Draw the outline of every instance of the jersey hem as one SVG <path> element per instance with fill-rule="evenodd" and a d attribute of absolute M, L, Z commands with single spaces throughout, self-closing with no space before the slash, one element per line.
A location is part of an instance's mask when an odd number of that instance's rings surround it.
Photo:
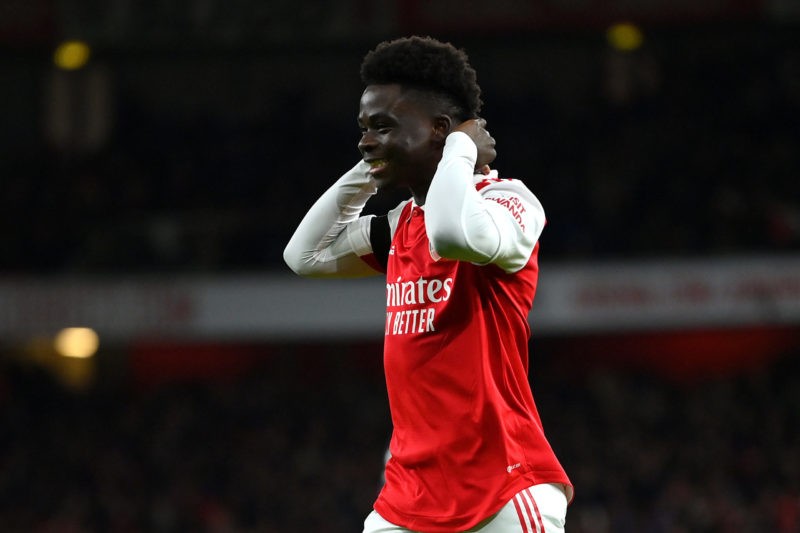
<path fill-rule="evenodd" d="M 417 515 L 411 515 L 397 510 L 388 502 L 379 498 L 375 503 L 373 507 L 383 518 L 396 525 L 409 529 L 426 533 L 451 533 L 455 531 L 465 531 L 496 514 L 519 492 L 531 486 L 543 484 L 562 484 L 565 488 L 568 505 L 572 503 L 574 496 L 574 488 L 568 477 L 561 471 L 540 471 L 536 476 L 537 472 L 528 472 L 513 483 L 509 484 L 506 489 L 502 491 L 503 497 L 482 516 L 462 515 L 447 518 L 445 522 L 439 516 Z M 544 477 L 540 477 L 542 473 L 548 474 Z M 554 474 L 551 478 L 549 474 Z"/>

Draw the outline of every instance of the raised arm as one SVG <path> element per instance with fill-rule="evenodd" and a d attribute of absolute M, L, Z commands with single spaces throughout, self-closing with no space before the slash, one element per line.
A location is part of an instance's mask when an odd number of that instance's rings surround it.
<path fill-rule="evenodd" d="M 427 194 L 425 209 L 426 230 L 434 251 L 444 258 L 464 260 L 480 264 L 494 263 L 509 272 L 519 270 L 526 264 L 543 228 L 545 221 L 544 212 L 537 198 L 518 180 L 498 180 L 495 173 L 489 176 L 475 176 L 476 162 L 485 163 L 485 146 L 480 153 L 470 134 L 456 130 L 447 137 L 442 158 Z M 481 181 L 480 193 L 475 186 Z"/>
<path fill-rule="evenodd" d="M 283 253 L 284 261 L 297 274 L 310 277 L 360 277 L 381 274 L 365 260 L 372 252 L 370 233 L 373 216 L 360 216 L 366 202 L 377 190 L 375 183 L 367 173 L 369 166 L 362 160 L 336 181 L 313 205 L 302 220 L 292 236 Z"/>

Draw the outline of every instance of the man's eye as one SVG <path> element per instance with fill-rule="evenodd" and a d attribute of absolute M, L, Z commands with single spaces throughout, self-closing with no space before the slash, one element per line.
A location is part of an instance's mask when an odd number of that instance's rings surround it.
<path fill-rule="evenodd" d="M 389 133 L 392 129 L 392 127 L 388 125 L 376 124 L 377 125 L 366 127 L 368 126 L 359 126 L 359 130 L 362 135 L 366 134 L 370 131 L 373 131 L 383 135 Z"/>

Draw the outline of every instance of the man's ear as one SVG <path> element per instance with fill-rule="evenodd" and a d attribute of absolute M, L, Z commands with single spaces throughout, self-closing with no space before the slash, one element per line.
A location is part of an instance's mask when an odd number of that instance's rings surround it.
<path fill-rule="evenodd" d="M 445 115 L 436 115 L 433 120 L 433 133 L 432 138 L 436 141 L 444 142 L 448 134 L 452 131 L 454 124 L 452 117 Z"/>

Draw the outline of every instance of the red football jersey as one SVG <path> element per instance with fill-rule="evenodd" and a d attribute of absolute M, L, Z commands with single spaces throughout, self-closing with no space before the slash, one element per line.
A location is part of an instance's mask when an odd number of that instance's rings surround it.
<path fill-rule="evenodd" d="M 538 242 L 523 269 L 510 274 L 497 266 L 442 259 L 432 252 L 425 229 L 424 210 L 409 201 L 402 209 L 393 236 L 387 264 L 387 308 L 384 357 L 386 380 L 394 428 L 390 446 L 391 457 L 386 466 L 386 482 L 375 504 L 376 511 L 387 520 L 410 529 L 431 532 L 449 532 L 465 530 L 498 511 L 520 490 L 538 483 L 561 483 L 569 487 L 569 480 L 546 439 L 528 381 L 528 344 L 530 333 L 527 317 L 533 303 L 538 277 Z"/>

